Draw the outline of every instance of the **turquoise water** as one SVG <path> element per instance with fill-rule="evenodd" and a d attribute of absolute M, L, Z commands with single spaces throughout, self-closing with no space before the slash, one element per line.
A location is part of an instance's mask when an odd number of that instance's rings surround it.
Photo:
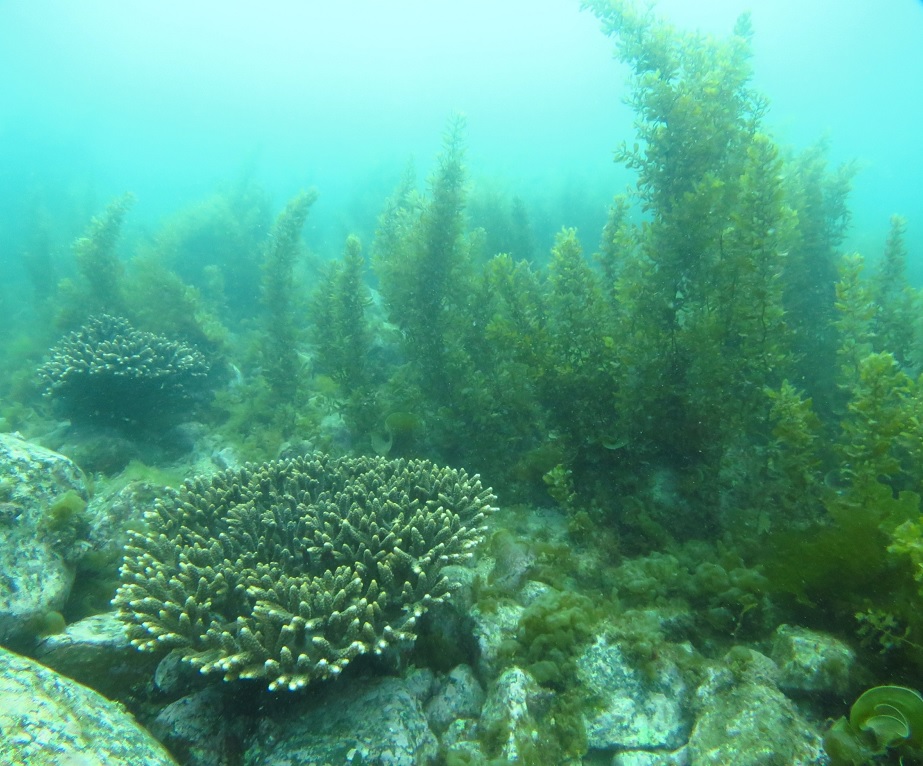
<path fill-rule="evenodd" d="M 38 206 L 61 223 L 55 244 L 62 247 L 111 197 L 130 189 L 140 200 L 129 226 L 152 227 L 166 215 L 245 175 L 264 185 L 279 203 L 303 186 L 316 186 L 321 194 L 307 238 L 322 254 L 337 254 L 347 232 L 371 233 L 381 200 L 393 188 L 410 157 L 424 175 L 438 148 L 445 121 L 455 111 L 469 117 L 469 166 L 472 176 L 523 196 L 535 212 L 544 247 L 560 225 L 577 226 L 594 242 L 609 198 L 630 183 L 631 177 L 610 162 L 612 151 L 622 140 L 632 140 L 631 114 L 623 104 L 625 70 L 611 59 L 612 43 L 600 34 L 595 19 L 569 0 L 444 2 L 270 2 L 250 7 L 213 2 L 157 4 L 7 0 L 0 5 L 0 229 L 5 264 L 12 268 Z M 923 153 L 918 137 L 923 107 L 918 85 L 923 74 L 923 6 L 912 0 L 673 2 L 660 3 L 658 11 L 679 26 L 724 35 L 742 11 L 753 12 L 756 84 L 771 100 L 769 122 L 782 142 L 801 148 L 826 135 L 834 162 L 855 158 L 862 164 L 855 186 L 850 244 L 871 257 L 879 253 L 890 214 L 908 217 L 911 253 L 921 250 L 923 205 L 917 192 Z"/>

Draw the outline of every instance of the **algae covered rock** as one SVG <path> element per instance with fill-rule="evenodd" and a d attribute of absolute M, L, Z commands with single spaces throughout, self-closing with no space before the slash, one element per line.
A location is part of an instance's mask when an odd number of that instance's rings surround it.
<path fill-rule="evenodd" d="M 674 750 L 686 742 L 691 724 L 687 707 L 689 694 L 685 680 L 676 663 L 663 659 L 654 667 L 643 670 L 630 660 L 618 645 L 600 636 L 594 643 L 588 646 L 577 660 L 577 673 L 582 685 L 600 702 L 584 715 L 588 744 L 591 749 L 608 750 Z"/>
<path fill-rule="evenodd" d="M 696 766 L 788 766 L 792 764 L 820 764 L 823 760 L 821 739 L 818 732 L 805 720 L 792 703 L 777 687 L 771 677 L 778 672 L 771 660 L 752 650 L 734 648 L 724 659 L 723 664 L 712 669 L 695 693 L 694 707 L 697 711 L 696 721 L 689 739 L 688 750 L 690 762 Z"/>
<path fill-rule="evenodd" d="M 491 750 L 505 762 L 516 763 L 531 757 L 533 763 L 542 746 L 540 731 L 546 728 L 552 703 L 552 692 L 542 688 L 528 672 L 517 667 L 511 667 L 503 672 L 488 691 L 483 707 L 478 727 L 480 738 L 488 742 Z"/>
<path fill-rule="evenodd" d="M 16 434 L 0 434 L 0 643 L 6 643 L 39 633 L 49 614 L 60 611 L 68 598 L 74 579 L 73 561 L 81 555 L 79 542 L 74 532 L 75 524 L 86 505 L 87 491 L 83 474 L 73 462 L 64 456 L 24 440 Z"/>
<path fill-rule="evenodd" d="M 128 763 L 149 766 L 176 766 L 176 762 L 152 736 L 138 725 L 121 706 L 33 661 L 0 648 L 0 763 L 36 766 L 73 766 L 78 763 L 96 766 L 123 766 Z"/>
<path fill-rule="evenodd" d="M 148 515 L 149 530 L 131 534 L 122 569 L 122 582 L 114 601 L 135 645 L 144 651 L 178 649 L 188 663 L 206 673 L 217 673 L 226 679 L 264 678 L 272 689 L 299 689 L 313 680 L 338 676 L 354 658 L 414 641 L 416 622 L 428 608 L 447 599 L 454 588 L 449 566 L 468 562 L 483 537 L 493 495 L 482 487 L 478 477 L 420 460 L 389 461 L 382 458 L 335 458 L 320 455 L 253 465 L 186 482 L 178 494 L 164 497 Z"/>

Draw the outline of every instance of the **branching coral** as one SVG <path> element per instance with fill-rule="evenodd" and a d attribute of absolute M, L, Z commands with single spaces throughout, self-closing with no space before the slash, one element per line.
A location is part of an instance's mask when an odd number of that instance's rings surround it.
<path fill-rule="evenodd" d="M 149 531 L 132 534 L 122 569 L 122 583 L 114 601 L 135 645 L 141 649 L 178 648 L 185 660 L 205 673 L 220 673 L 227 680 L 258 677 L 268 681 L 270 690 L 301 688 L 313 680 L 337 676 L 358 655 L 380 652 L 414 638 L 415 621 L 432 605 L 446 599 L 453 587 L 444 567 L 467 561 L 482 539 L 494 496 L 463 471 L 438 467 L 426 461 L 388 461 L 381 458 L 334 458 L 318 455 L 226 471 L 209 481 L 189 480 L 176 496 L 163 499 L 149 515 Z"/>
<path fill-rule="evenodd" d="M 92 318 L 81 328 L 68 334 L 51 350 L 49 360 L 39 368 L 38 375 L 47 395 L 58 403 L 65 414 L 75 420 L 123 426 L 143 427 L 171 420 L 187 411 L 195 396 L 205 384 L 209 368 L 205 358 L 191 346 L 155 334 L 137 330 L 125 319 L 104 314 Z"/>

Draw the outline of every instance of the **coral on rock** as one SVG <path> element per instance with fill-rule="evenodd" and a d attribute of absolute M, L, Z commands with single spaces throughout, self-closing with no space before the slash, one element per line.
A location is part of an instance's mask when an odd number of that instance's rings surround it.
<path fill-rule="evenodd" d="M 494 495 L 482 487 L 478 477 L 420 460 L 386 460 L 382 458 L 335 458 L 318 454 L 222 472 L 209 481 L 198 478 L 186 482 L 176 497 L 163 498 L 148 516 L 149 531 L 132 533 L 122 569 L 122 583 L 114 600 L 134 645 L 143 650 L 178 649 L 185 660 L 205 673 L 221 673 L 227 681 L 243 678 L 266 678 L 270 689 L 299 689 L 313 680 L 337 676 L 357 655 L 376 653 L 414 639 L 414 624 L 427 608 L 446 599 L 453 587 L 444 567 L 467 561 L 483 538 Z"/>

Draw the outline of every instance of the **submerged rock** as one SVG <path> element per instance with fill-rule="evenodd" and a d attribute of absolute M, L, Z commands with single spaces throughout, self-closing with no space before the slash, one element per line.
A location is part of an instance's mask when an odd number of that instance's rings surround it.
<path fill-rule="evenodd" d="M 332 684 L 322 689 L 316 696 L 293 708 L 290 702 L 286 714 L 264 717 L 249 741 L 243 761 L 246 766 L 296 766 L 300 764 L 360 764 L 364 766 L 423 766 L 434 761 L 438 748 L 436 737 L 429 728 L 420 701 L 404 681 L 393 676 L 371 680 Z"/>
<path fill-rule="evenodd" d="M 73 563 L 82 553 L 75 531 L 88 496 L 83 474 L 76 464 L 64 456 L 22 439 L 18 434 L 0 434 L 0 575 L 0 644 L 10 644 L 39 634 L 49 615 L 62 609 L 72 588 L 74 577 Z"/>
<path fill-rule="evenodd" d="M 97 766 L 123 766 L 128 763 L 149 766 L 177 766 L 168 752 L 119 705 L 33 661 L 0 648 L 0 763 L 36 766 L 74 766 L 79 763 Z"/>
<path fill-rule="evenodd" d="M 686 743 L 691 724 L 687 708 L 688 693 L 686 683 L 678 667 L 671 661 L 664 659 L 645 672 L 632 663 L 619 646 L 601 637 L 587 647 L 577 661 L 577 673 L 582 685 L 600 702 L 585 714 L 585 724 L 589 748 L 601 750 L 673 750 Z"/>
<path fill-rule="evenodd" d="M 780 625 L 776 631 L 770 655 L 779 667 L 778 686 L 787 692 L 804 693 L 825 693 L 841 695 L 846 693 L 853 681 L 852 675 L 856 665 L 856 654 L 848 645 L 828 634 L 790 625 Z"/>
<path fill-rule="evenodd" d="M 611 766 L 690 766 L 688 747 L 684 746 L 675 751 L 645 751 L 641 750 L 627 751 L 615 754 L 612 759 Z"/>
<path fill-rule="evenodd" d="M 525 611 L 525 607 L 510 601 L 499 601 L 493 609 L 483 609 L 476 606 L 470 611 L 474 623 L 473 632 L 478 645 L 477 662 L 479 675 L 486 678 L 495 676 L 501 669 L 505 661 L 504 646 L 507 642 L 515 640 L 522 615 Z"/>
<path fill-rule="evenodd" d="M 247 726 L 245 720 L 229 711 L 223 688 L 211 686 L 184 697 L 166 706 L 150 724 L 150 731 L 173 752 L 185 766 L 224 766 L 236 762 Z"/>
<path fill-rule="evenodd" d="M 549 711 L 552 694 L 542 688 L 528 672 L 513 666 L 502 673 L 490 689 L 483 707 L 478 729 L 481 737 L 489 740 L 499 748 L 499 757 L 510 763 L 519 763 L 525 754 L 533 753 L 540 745 L 540 733 L 542 722 Z"/>
<path fill-rule="evenodd" d="M 43 664 L 111 698 L 117 698 L 137 684 L 149 681 L 156 666 L 156 657 L 139 653 L 130 643 L 124 625 L 113 612 L 85 618 L 70 625 L 61 633 L 46 637 L 36 648 L 35 655 Z"/>
<path fill-rule="evenodd" d="M 772 677 L 775 673 L 774 662 L 752 650 L 736 648 L 725 657 L 723 665 L 712 669 L 696 692 L 694 706 L 699 712 L 689 740 L 688 753 L 692 766 L 806 766 L 825 762 L 820 736 L 776 685 Z"/>
<path fill-rule="evenodd" d="M 425 706 L 425 712 L 430 725 L 434 731 L 442 733 L 454 722 L 460 719 L 475 719 L 479 715 L 486 694 L 470 666 L 460 665 L 452 669 L 439 683 L 435 693 Z"/>

